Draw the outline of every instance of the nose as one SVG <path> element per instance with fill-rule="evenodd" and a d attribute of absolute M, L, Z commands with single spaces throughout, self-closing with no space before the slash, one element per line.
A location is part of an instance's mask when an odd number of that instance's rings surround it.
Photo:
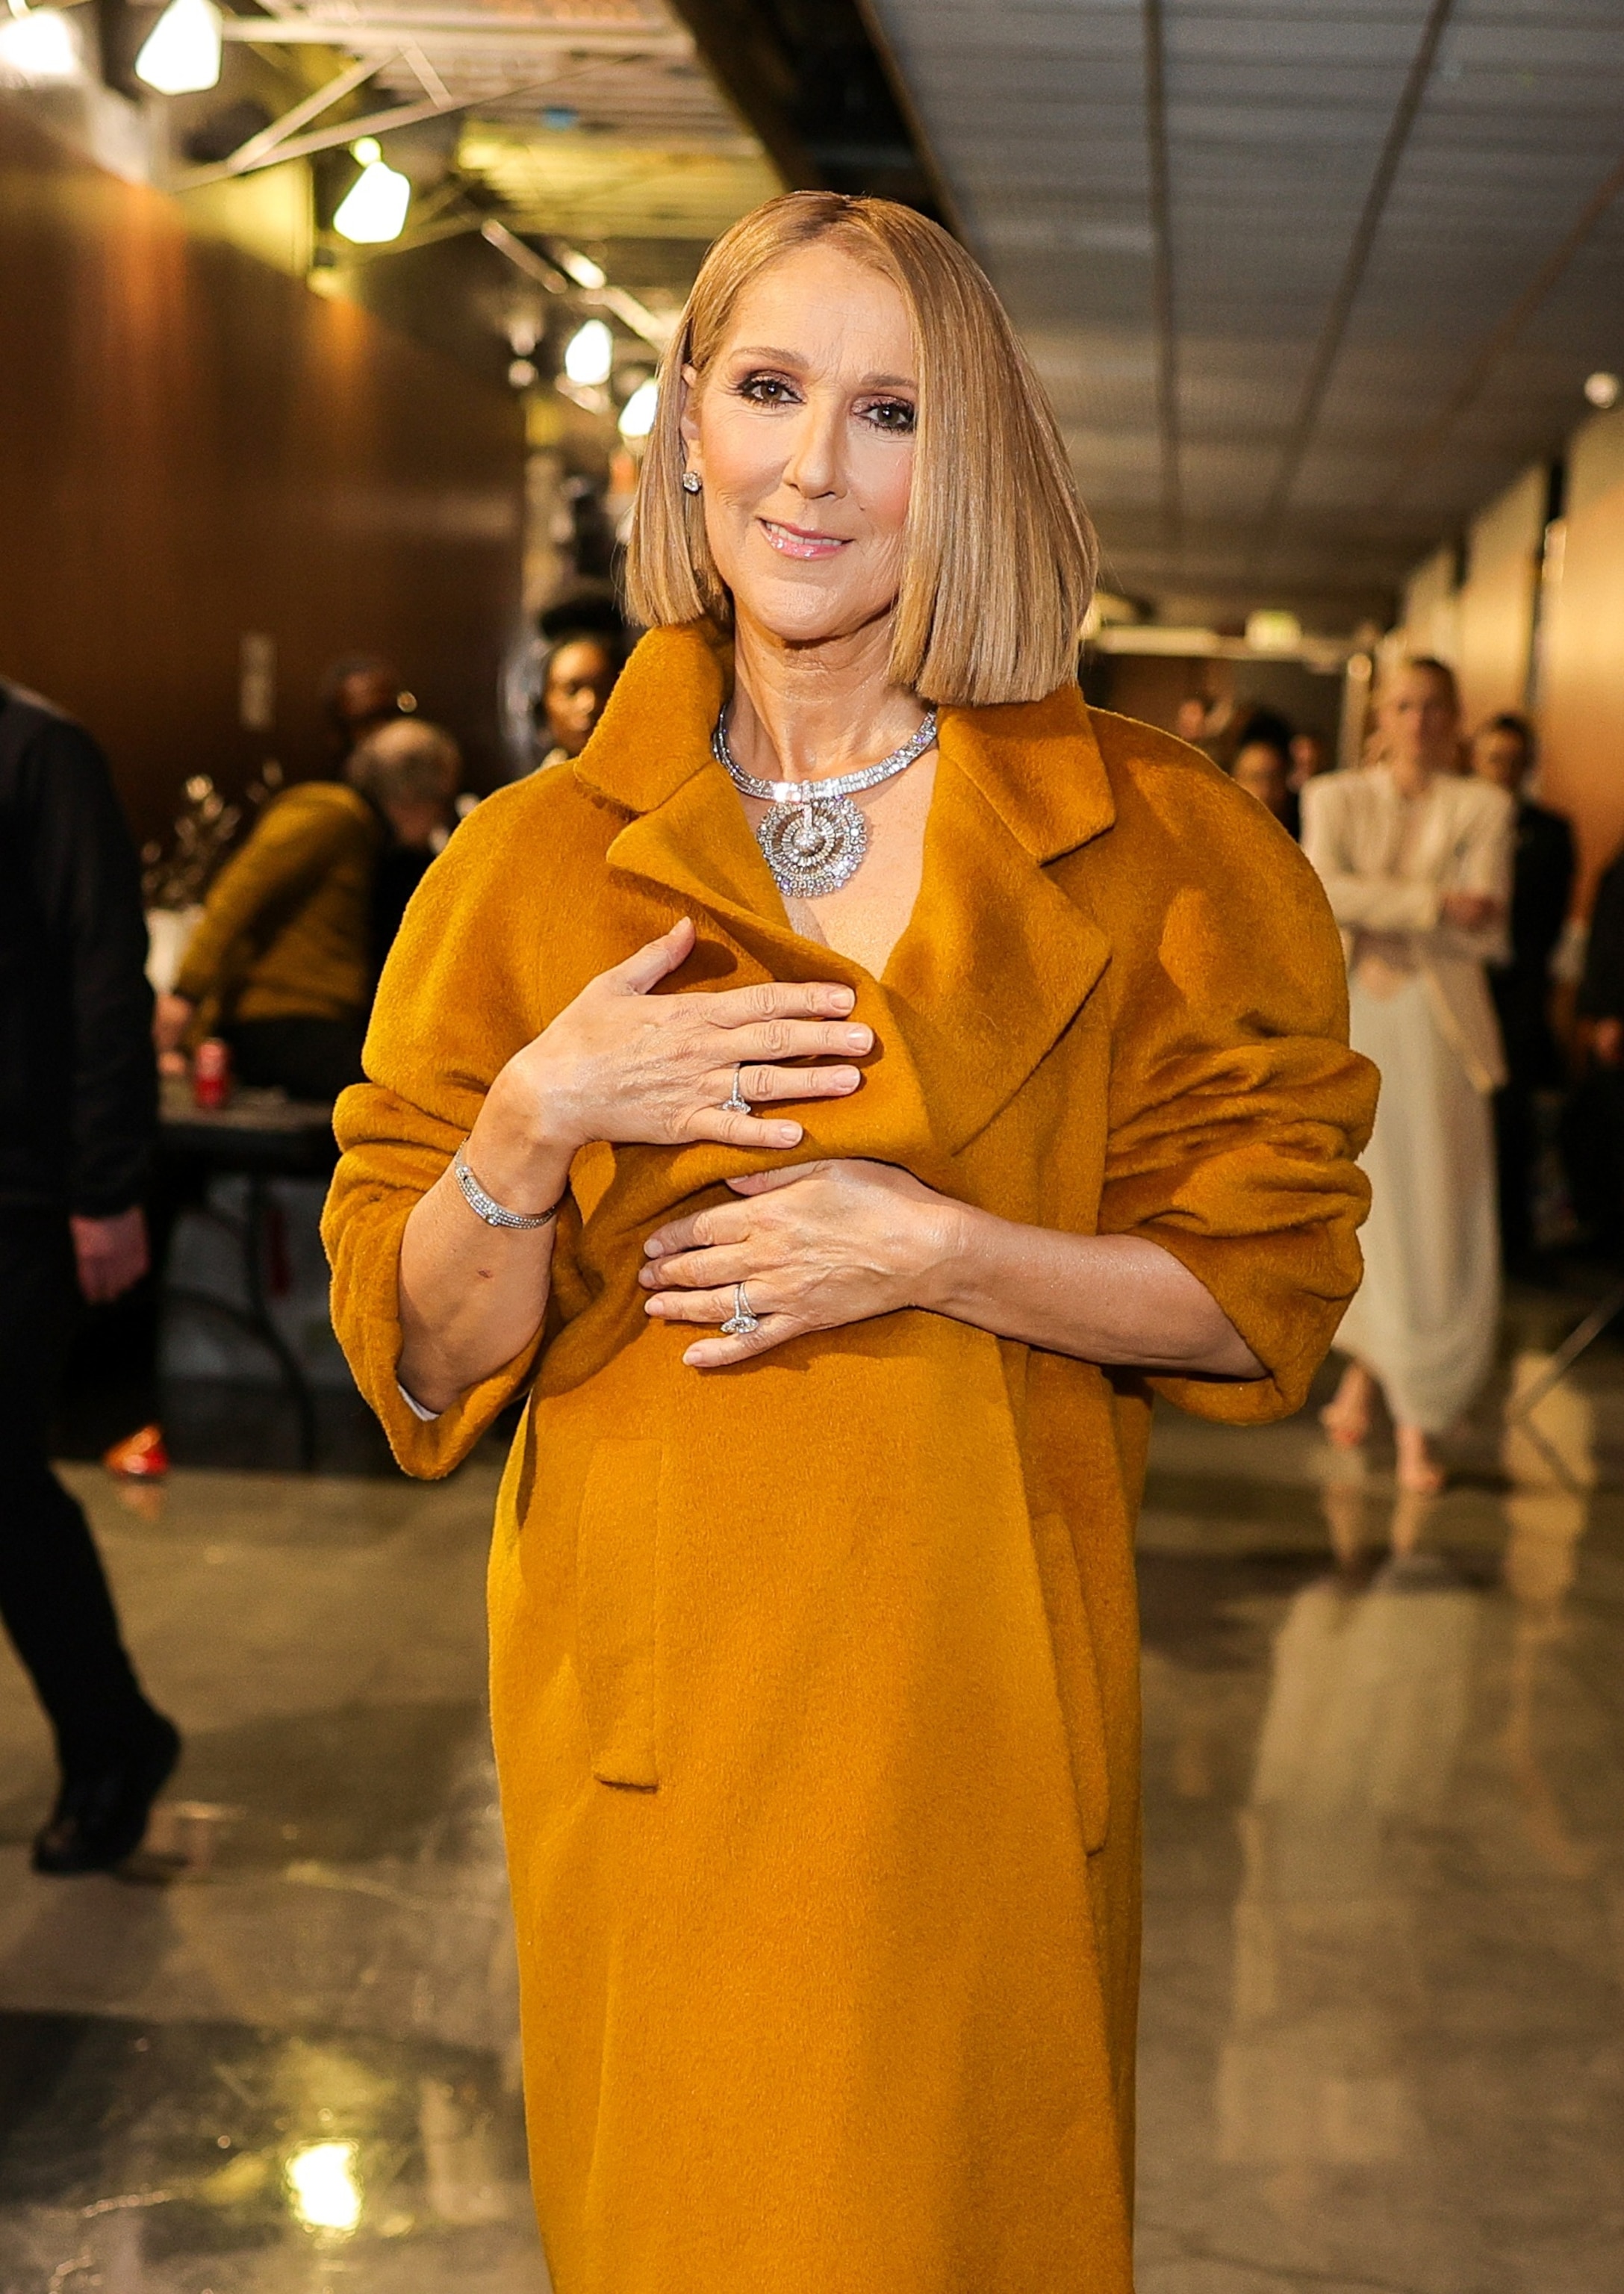
<path fill-rule="evenodd" d="M 835 404 L 811 399 L 801 411 L 783 472 L 784 482 L 808 501 L 843 493 L 840 410 Z"/>

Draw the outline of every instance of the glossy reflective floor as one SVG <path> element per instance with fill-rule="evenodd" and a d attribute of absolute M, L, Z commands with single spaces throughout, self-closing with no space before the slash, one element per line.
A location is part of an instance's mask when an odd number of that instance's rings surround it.
<path fill-rule="evenodd" d="M 1159 1421 L 1141 1539 L 1147 1712 L 1148 1896 L 1142 2079 L 1140 2294 L 1618 2294 L 1624 2262 L 1624 1351 L 1602 1347 L 1535 1416 L 1533 1436 L 1503 1434 L 1504 1393 L 1578 1311 L 1524 1300 L 1504 1378 L 1457 1450 L 1458 1482 L 1434 1504 L 1396 1501 L 1380 1444 L 1366 1461 L 1334 1456 L 1310 1420 L 1244 1434 Z M 46 1740 L 12 1666 L 0 1676 L 0 2294 L 546 2294 L 524 2179 L 514 2058 L 515 1981 L 483 1704 L 482 1571 L 496 1466 L 483 1456 L 451 1483 L 183 1469 L 159 1497 L 121 1494 L 91 1466 L 64 1469 L 92 1507 L 147 1676 L 188 1730 L 188 1755 L 152 1834 L 146 1880 L 36 1881 L 25 1843 L 50 1794 Z"/>

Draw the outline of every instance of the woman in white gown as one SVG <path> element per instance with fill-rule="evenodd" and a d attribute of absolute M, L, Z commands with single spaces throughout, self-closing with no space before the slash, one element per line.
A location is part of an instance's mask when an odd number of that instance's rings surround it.
<path fill-rule="evenodd" d="M 1374 1188 L 1372 1211 L 1361 1237 L 1367 1272 L 1336 1342 L 1352 1359 L 1323 1421 L 1335 1442 L 1352 1448 L 1366 1439 L 1378 1385 L 1394 1421 L 1401 1485 L 1432 1492 L 1444 1480 L 1433 1444 L 1471 1403 L 1490 1367 L 1498 1322 L 1499 1269 L 1490 1094 L 1505 1078 L 1498 1033 L 1484 977 L 1484 964 L 1506 957 L 1513 810 L 1503 790 L 1458 774 L 1459 704 L 1453 674 L 1440 662 L 1409 662 L 1392 681 L 1380 704 L 1383 762 L 1360 770 L 1316 777 L 1303 789 L 1304 851 L 1322 879 L 1344 934 L 1350 968 L 1351 1043 L 1380 1068 L 1383 1084 L 1374 1134 L 1362 1161 Z"/>

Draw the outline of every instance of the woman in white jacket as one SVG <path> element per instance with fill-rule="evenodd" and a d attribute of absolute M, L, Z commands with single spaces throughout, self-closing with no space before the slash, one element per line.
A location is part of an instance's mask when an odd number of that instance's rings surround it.
<path fill-rule="evenodd" d="M 1363 1161 L 1373 1185 L 1373 1208 L 1363 1233 L 1366 1280 L 1344 1322 L 1337 1343 L 1352 1359 L 1323 1421 L 1333 1440 L 1350 1448 L 1366 1440 L 1377 1385 L 1394 1420 L 1401 1486 L 1435 1492 L 1444 1480 L 1433 1444 L 1473 1401 L 1492 1362 L 1500 1292 L 1490 1094 L 1505 1078 L 1500 1043 L 1484 976 L 1485 963 L 1506 958 L 1513 810 L 1503 790 L 1458 774 L 1459 704 L 1453 673 L 1441 662 L 1411 660 L 1392 681 L 1381 703 L 1382 763 L 1310 781 L 1303 792 L 1304 850 L 1326 885 L 1350 962 L 1351 1043 L 1377 1064 L 1384 1078 L 1375 1131 Z"/>

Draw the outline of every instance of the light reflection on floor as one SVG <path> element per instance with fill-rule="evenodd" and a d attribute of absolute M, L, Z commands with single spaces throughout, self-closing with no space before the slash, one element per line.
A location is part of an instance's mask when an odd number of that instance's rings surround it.
<path fill-rule="evenodd" d="M 1539 1410 L 1534 1435 L 1502 1439 L 1493 1396 L 1458 1454 L 1463 1471 L 1441 1501 L 1399 1501 L 1381 1464 L 1335 1458 L 1310 1420 L 1238 1435 L 1173 1417 L 1158 1422 L 1141 1541 L 1147 1713 L 1148 1895 L 1142 2064 L 1141 2294 L 1614 2294 L 1624 2246 L 1624 1355 L 1601 1352 Z M 546 2294 L 524 2177 L 515 2050 L 515 1975 L 483 1701 L 482 1566 L 495 1476 L 483 1460 L 449 1484 L 191 1471 L 129 1504 L 92 1468 L 69 1469 L 93 1507 L 149 1677 L 188 1729 L 188 1756 L 150 1839 L 152 1883 L 35 1881 L 25 1843 L 50 1788 L 45 1737 L 12 1667 L 0 1679 L 0 2294 Z"/>

